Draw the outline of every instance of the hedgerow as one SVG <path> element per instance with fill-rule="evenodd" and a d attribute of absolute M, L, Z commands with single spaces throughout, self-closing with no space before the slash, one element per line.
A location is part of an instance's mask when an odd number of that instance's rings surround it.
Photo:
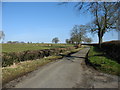
<path fill-rule="evenodd" d="M 50 49 L 36 50 L 30 50 L 19 52 L 3 52 L 2 57 L 2 67 L 4 67 L 12 65 L 14 63 L 16 63 L 29 60 L 34 60 L 49 56 L 53 55 L 57 55 L 65 51 L 71 50 L 75 48 L 76 47 L 71 47 L 67 48 L 60 48 Z"/>
<path fill-rule="evenodd" d="M 105 52 L 112 58 L 119 63 L 120 63 L 120 40 L 116 41 L 111 41 L 102 43 L 101 47 L 104 52 Z"/>

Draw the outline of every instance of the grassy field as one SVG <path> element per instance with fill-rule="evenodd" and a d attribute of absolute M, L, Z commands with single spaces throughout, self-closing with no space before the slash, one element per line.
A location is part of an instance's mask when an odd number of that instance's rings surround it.
<path fill-rule="evenodd" d="M 91 47 L 90 51 L 88 55 L 88 60 L 93 66 L 95 68 L 98 70 L 102 71 L 106 73 L 118 75 L 120 76 L 120 64 L 118 64 L 115 60 L 111 59 L 107 54 L 106 56 L 106 53 L 102 51 L 97 47 Z"/>
<path fill-rule="evenodd" d="M 38 50 L 45 49 L 58 48 L 65 48 L 73 45 L 67 44 L 44 44 L 32 43 L 28 44 L 24 43 L 26 44 L 18 43 L 20 44 L 2 44 L 2 52 L 19 52 L 29 50 Z"/>

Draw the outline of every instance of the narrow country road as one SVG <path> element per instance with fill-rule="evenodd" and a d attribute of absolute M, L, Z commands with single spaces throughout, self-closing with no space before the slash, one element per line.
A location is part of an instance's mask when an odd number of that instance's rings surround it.
<path fill-rule="evenodd" d="M 85 57 L 89 49 L 90 48 L 84 48 L 78 52 L 68 57 L 64 57 L 64 58 L 56 62 L 48 64 L 37 70 L 33 72 L 15 85 L 15 88 L 118 88 L 118 77 L 116 76 L 109 75 L 98 72 L 90 67 L 86 66 L 85 61 Z"/>

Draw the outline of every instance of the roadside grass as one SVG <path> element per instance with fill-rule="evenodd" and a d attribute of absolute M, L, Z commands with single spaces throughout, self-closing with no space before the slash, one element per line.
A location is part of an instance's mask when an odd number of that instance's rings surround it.
<path fill-rule="evenodd" d="M 38 66 L 41 66 L 50 62 L 50 60 L 48 60 L 42 59 L 42 60 L 28 61 L 30 62 L 26 61 L 22 63 L 20 63 L 14 66 L 6 67 L 2 69 L 2 83 L 3 85 L 8 82 L 14 79 L 23 75 L 36 69 L 37 69 Z"/>
<path fill-rule="evenodd" d="M 88 62 L 96 69 L 105 73 L 107 73 L 120 76 L 120 64 L 119 64 L 114 60 L 107 55 L 106 54 L 106 53 L 102 51 L 97 47 L 91 47 L 89 52 L 88 55 Z"/>
<path fill-rule="evenodd" d="M 64 48 L 73 46 L 74 45 L 68 44 L 49 44 L 45 43 L 47 44 L 33 43 L 28 43 L 30 44 L 24 43 L 17 43 L 15 44 L 2 44 L 2 52 L 18 52 L 30 50 L 36 50 L 47 49 L 60 48 Z"/>
<path fill-rule="evenodd" d="M 10 81 L 15 79 L 26 74 L 35 70 L 39 68 L 38 67 L 42 66 L 48 63 L 56 60 L 59 59 L 63 58 L 63 57 L 72 53 L 74 53 L 82 49 L 80 48 L 76 49 L 70 51 L 67 51 L 63 53 L 61 54 L 63 55 L 52 56 L 46 57 L 42 59 L 40 59 L 28 61 L 21 62 L 15 65 L 14 65 L 7 67 L 2 68 L 2 84 L 4 85 Z"/>

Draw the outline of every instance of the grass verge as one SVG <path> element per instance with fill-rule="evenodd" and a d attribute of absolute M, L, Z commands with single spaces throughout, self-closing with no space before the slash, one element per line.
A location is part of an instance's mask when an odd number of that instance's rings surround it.
<path fill-rule="evenodd" d="M 57 56 L 52 56 L 46 57 L 42 59 L 40 59 L 28 61 L 21 62 L 15 65 L 9 66 L 11 67 L 6 67 L 2 68 L 2 84 L 4 85 L 10 81 L 15 79 L 26 74 L 35 70 L 39 67 L 44 65 L 48 63 L 57 60 L 55 59 L 60 59 L 67 55 L 69 55 L 76 52 L 80 50 L 82 48 L 77 48 L 79 49 L 70 50 L 72 51 L 67 51 Z"/>
<path fill-rule="evenodd" d="M 105 54 L 106 53 L 102 51 L 97 47 L 91 47 L 89 52 L 88 55 L 88 63 L 89 63 L 96 69 L 105 73 L 107 73 L 120 76 L 120 70 L 119 67 L 120 69 L 120 64 L 119 64 L 114 60 L 110 58 L 110 57 Z"/>

